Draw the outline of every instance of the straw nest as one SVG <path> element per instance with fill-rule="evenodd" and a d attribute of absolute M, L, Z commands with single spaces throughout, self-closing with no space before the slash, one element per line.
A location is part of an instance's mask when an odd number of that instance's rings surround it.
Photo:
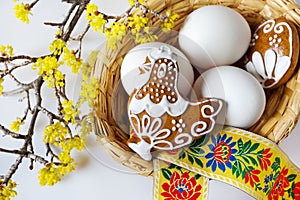
<path fill-rule="evenodd" d="M 114 159 L 142 175 L 147 176 L 151 175 L 153 170 L 152 163 L 143 160 L 136 154 L 130 150 L 126 144 L 129 130 L 126 109 L 127 105 L 126 94 L 120 85 L 120 68 L 124 57 L 129 50 L 136 45 L 128 38 L 125 38 L 123 42 L 115 49 L 104 47 L 99 51 L 97 61 L 93 68 L 92 76 L 98 78 L 100 85 L 100 91 L 98 96 L 95 101 L 95 132 L 100 143 L 111 155 Z M 230 7 L 242 14 L 248 22 L 251 28 L 253 28 L 265 20 L 282 16 L 295 23 L 300 32 L 300 7 L 292 0 L 149 0 L 144 2 L 149 8 L 159 13 L 164 13 L 168 10 L 172 10 L 180 15 L 180 19 L 176 21 L 174 31 L 178 31 L 182 25 L 187 15 L 194 10 L 203 6 L 216 4 Z M 287 84 L 280 87 L 267 93 L 267 105 L 264 113 L 259 122 L 249 129 L 251 131 L 278 143 L 287 137 L 293 129 L 298 119 L 300 108 L 300 72 L 298 67 L 297 70 Z M 160 41 L 175 45 L 177 40 L 176 35 L 171 33 L 167 34 L 157 31 Z M 151 18 L 151 26 L 158 27 L 159 21 L 155 18 Z"/>

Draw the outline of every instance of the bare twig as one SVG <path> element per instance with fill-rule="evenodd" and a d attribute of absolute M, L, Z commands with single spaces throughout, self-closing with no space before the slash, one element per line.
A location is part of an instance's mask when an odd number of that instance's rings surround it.
<path fill-rule="evenodd" d="M 22 140 L 26 139 L 26 135 L 24 135 L 17 133 L 13 132 L 6 128 L 2 125 L 0 123 L 0 130 L 3 131 L 5 137 L 6 136 L 10 136 L 15 139 L 24 139 Z"/>

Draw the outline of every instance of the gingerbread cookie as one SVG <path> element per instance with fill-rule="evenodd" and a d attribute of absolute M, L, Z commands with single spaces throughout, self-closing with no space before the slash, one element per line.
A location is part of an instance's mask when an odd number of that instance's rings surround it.
<path fill-rule="evenodd" d="M 130 97 L 128 107 L 128 114 L 130 122 L 135 134 L 128 140 L 128 146 L 146 160 L 151 160 L 152 157 L 150 152 L 154 150 L 173 150 L 182 147 L 191 143 L 195 137 L 197 138 L 212 131 L 215 127 L 217 115 L 220 113 L 223 103 L 221 100 L 212 98 L 203 99 L 198 102 L 189 102 L 182 97 L 178 91 L 177 82 L 179 73 L 176 58 L 169 48 L 165 46 L 161 46 L 161 48 L 150 53 L 149 57 L 153 66 L 149 80 L 137 90 L 134 91 Z"/>
<path fill-rule="evenodd" d="M 277 87 L 287 82 L 293 73 L 297 65 L 299 53 L 299 39 L 298 32 L 294 24 L 290 22 L 283 17 L 279 17 L 281 18 L 269 20 L 263 23 L 255 30 L 250 46 L 249 50 L 247 54 L 247 58 L 246 69 L 257 78 L 264 88 L 268 89 L 272 89 Z"/>

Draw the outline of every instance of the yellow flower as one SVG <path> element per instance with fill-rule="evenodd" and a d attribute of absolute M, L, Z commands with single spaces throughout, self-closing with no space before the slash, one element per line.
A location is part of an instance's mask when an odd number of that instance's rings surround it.
<path fill-rule="evenodd" d="M 54 146 L 58 146 L 60 142 L 65 140 L 65 138 L 68 133 L 68 129 L 59 122 L 55 122 L 57 123 L 50 125 L 45 128 L 44 132 L 43 141 L 46 143 L 50 143 L 56 145 Z"/>
<path fill-rule="evenodd" d="M 139 32 L 141 28 L 147 27 L 146 26 L 148 22 L 148 18 L 147 17 L 139 16 L 141 15 L 137 15 L 135 16 L 129 16 L 128 19 L 128 25 L 131 29 L 132 33 L 135 34 Z"/>
<path fill-rule="evenodd" d="M 47 56 L 44 58 L 38 58 L 36 62 L 34 63 L 32 69 L 33 67 L 33 70 L 39 69 L 38 74 L 41 75 L 45 74 L 49 75 L 52 75 L 55 69 L 57 69 L 60 65 L 60 64 L 56 58 L 51 56 Z"/>
<path fill-rule="evenodd" d="M 63 51 L 64 47 L 65 49 L 66 44 L 63 40 L 59 39 L 57 39 L 53 41 L 50 45 L 50 52 L 54 53 L 54 55 L 60 55 Z"/>
<path fill-rule="evenodd" d="M 72 122 L 70 123 L 75 124 L 75 118 L 78 114 L 78 110 L 75 110 L 77 109 L 73 107 L 73 101 L 71 100 L 64 100 L 62 103 L 62 108 L 63 106 L 62 112 L 64 116 L 64 120 L 67 122 Z"/>
<path fill-rule="evenodd" d="M 58 29 L 55 34 L 57 36 L 59 36 L 61 34 L 61 30 L 59 29 Z"/>
<path fill-rule="evenodd" d="M 55 85 L 58 86 L 62 86 L 64 85 L 65 77 L 63 73 L 57 69 L 62 63 L 57 61 L 56 57 L 48 56 L 44 58 L 38 58 L 38 60 L 34 63 L 32 68 L 33 70 L 37 70 L 38 68 L 38 74 L 43 76 L 43 79 L 48 87 L 54 87 L 54 79 L 55 81 Z"/>
<path fill-rule="evenodd" d="M 26 4 L 22 3 L 20 4 L 16 4 L 14 8 L 15 16 L 15 17 L 19 19 L 23 22 L 27 24 L 29 23 L 29 20 L 28 15 L 31 14 L 30 11 L 29 4 Z"/>
<path fill-rule="evenodd" d="M 0 46 L 0 51 L 1 55 L 0 56 L 5 57 L 9 56 L 13 56 L 13 47 L 10 45 L 4 45 Z"/>
<path fill-rule="evenodd" d="M 158 38 L 158 36 L 153 34 L 149 29 L 149 27 L 145 27 L 143 32 L 136 33 L 135 36 L 135 42 L 138 43 L 144 43 L 156 41 Z"/>
<path fill-rule="evenodd" d="M 92 113 L 91 113 L 88 115 L 82 120 L 80 126 L 80 130 L 79 130 L 81 135 L 82 141 L 85 142 L 87 135 L 91 133 L 93 130 L 94 118 Z"/>
<path fill-rule="evenodd" d="M 57 70 L 55 70 L 54 73 L 55 85 L 58 87 L 63 87 L 65 83 L 65 76 L 61 71 Z M 54 87 L 54 84 L 53 84 L 48 87 Z"/>
<path fill-rule="evenodd" d="M 86 17 L 89 22 L 90 26 L 96 31 L 100 31 L 100 33 L 103 33 L 104 25 L 106 24 L 107 20 L 105 19 L 103 14 L 98 11 L 98 7 L 94 4 L 88 4 L 86 8 Z"/>
<path fill-rule="evenodd" d="M 0 78 L 0 95 L 2 95 L 3 91 L 4 88 L 2 84 L 4 81 L 4 79 L 2 78 Z"/>
<path fill-rule="evenodd" d="M 73 162 L 70 163 L 69 163 L 62 165 L 58 166 L 57 169 L 59 172 L 61 176 L 65 176 L 66 174 L 71 172 L 76 169 L 76 166 L 77 164 Z"/>
<path fill-rule="evenodd" d="M 51 163 L 47 165 L 46 166 L 46 167 L 41 169 L 38 173 L 39 173 L 39 177 L 40 185 L 42 186 L 47 185 L 51 186 L 60 181 L 61 179 L 61 175 L 60 170 L 54 165 L 56 164 Z"/>
<path fill-rule="evenodd" d="M 134 6 L 135 4 L 135 0 L 128 0 L 128 1 L 130 5 L 130 6 Z M 144 4 L 144 0 L 138 0 L 138 2 L 142 4 L 143 2 Z"/>
<path fill-rule="evenodd" d="M 90 3 L 86 6 L 86 14 L 87 12 L 86 18 L 89 20 L 91 20 L 90 16 L 91 18 L 94 14 L 95 15 L 96 12 L 98 12 L 98 8 L 97 5 Z"/>
<path fill-rule="evenodd" d="M 110 27 L 105 30 L 105 34 L 108 40 L 108 44 L 111 48 L 115 48 L 118 42 L 122 40 L 126 33 L 126 25 L 122 22 L 118 21 L 111 24 Z"/>
<path fill-rule="evenodd" d="M 0 199 L 3 200 L 10 200 L 10 199 L 15 197 L 17 196 L 17 192 L 14 189 L 16 188 L 17 184 L 11 180 L 9 180 L 7 185 L 2 185 L 2 181 L 0 178 Z"/>
<path fill-rule="evenodd" d="M 63 51 L 63 59 L 67 66 L 73 67 L 72 68 L 72 72 L 77 74 L 82 65 L 83 61 L 80 59 L 76 57 L 74 52 L 65 47 Z"/>
<path fill-rule="evenodd" d="M 99 85 L 100 87 L 98 80 L 96 78 L 92 78 L 88 81 L 83 81 L 81 84 L 81 89 L 80 93 L 81 101 L 85 102 L 85 100 L 90 108 L 92 108 L 93 107 L 95 98 L 98 96 L 99 92 Z"/>
<path fill-rule="evenodd" d="M 166 14 L 167 17 L 164 21 L 161 26 L 163 30 L 163 31 L 167 31 L 171 30 L 174 26 L 175 25 L 175 21 L 179 18 L 179 15 L 176 13 L 169 11 L 167 11 Z"/>
<path fill-rule="evenodd" d="M 75 136 L 71 138 L 69 138 L 62 142 L 60 145 L 62 147 L 63 151 L 67 152 L 71 152 L 71 150 L 75 148 L 76 149 L 79 151 L 81 151 L 84 147 L 84 140 L 78 135 Z"/>
<path fill-rule="evenodd" d="M 15 132 L 18 132 L 20 127 L 20 126 L 24 124 L 24 121 L 20 118 L 19 117 L 15 120 L 17 121 L 12 122 L 10 126 L 10 129 Z"/>

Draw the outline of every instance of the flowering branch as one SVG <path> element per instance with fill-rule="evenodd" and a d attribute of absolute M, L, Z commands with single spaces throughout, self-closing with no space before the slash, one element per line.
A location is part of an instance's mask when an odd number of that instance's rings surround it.
<path fill-rule="evenodd" d="M 62 177 L 75 169 L 76 164 L 70 153 L 75 149 L 79 151 L 83 149 L 86 135 L 91 131 L 93 121 L 92 112 L 93 102 L 99 91 L 99 84 L 96 79 L 90 78 L 91 66 L 83 62 L 81 57 L 84 37 L 92 29 L 106 35 L 109 47 L 115 48 L 128 32 L 137 43 L 142 43 L 156 40 L 157 36 L 152 33 L 148 24 L 147 14 L 157 17 L 161 20 L 163 30 L 170 30 L 179 16 L 169 11 L 164 14 L 159 14 L 143 5 L 143 0 L 129 0 L 130 8 L 119 16 L 107 15 L 99 10 L 97 6 L 88 0 L 63 0 L 61 1 L 71 4 L 62 22 L 44 22 L 45 25 L 58 29 L 55 36 L 55 40 L 51 42 L 48 54 L 39 56 L 21 55 L 14 55 L 13 47 L 9 45 L 0 46 L 0 93 L 3 97 L 20 94 L 25 95 L 22 101 L 26 101 L 24 114 L 11 123 L 9 128 L 0 122 L 0 133 L 6 137 L 24 142 L 20 149 L 12 149 L 0 148 L 0 153 L 17 155 L 16 159 L 11 165 L 5 175 L 0 175 L 0 199 L 11 199 L 17 195 L 15 188 L 17 184 L 11 180 L 24 159 L 29 159 L 31 164 L 28 168 L 33 169 L 35 162 L 45 166 L 39 172 L 40 185 L 52 185 L 60 181 Z M 82 80 L 79 102 L 73 102 L 66 93 L 66 75 L 60 69 L 64 66 L 71 67 L 73 73 L 82 72 Z M 46 150 L 46 156 L 37 154 L 32 141 L 36 133 L 37 120 L 40 115 L 46 116 L 50 123 L 44 128 L 43 139 Z M 29 23 L 29 15 L 32 15 L 32 10 L 41 0 L 35 0 L 31 3 L 22 3 L 16 4 L 14 9 L 16 17 L 25 23 Z M 56 110 L 51 110 L 43 104 L 42 87 L 47 87 L 51 89 L 56 101 Z M 33 81 L 26 83 L 19 80 L 15 72 L 26 67 L 37 72 L 37 76 Z M 78 36 L 72 36 L 73 31 L 84 14 L 89 23 Z M 5 91 L 2 83 L 9 78 L 17 85 L 13 90 Z M 85 102 L 91 109 L 89 114 L 80 113 L 80 108 Z M 71 40 L 78 43 L 78 49 L 70 49 L 68 45 Z M 25 123 L 29 126 L 25 131 L 20 129 Z M 73 127 L 79 125 L 81 129 L 76 133 Z M 141 15 L 134 14 L 137 9 L 141 10 Z"/>

